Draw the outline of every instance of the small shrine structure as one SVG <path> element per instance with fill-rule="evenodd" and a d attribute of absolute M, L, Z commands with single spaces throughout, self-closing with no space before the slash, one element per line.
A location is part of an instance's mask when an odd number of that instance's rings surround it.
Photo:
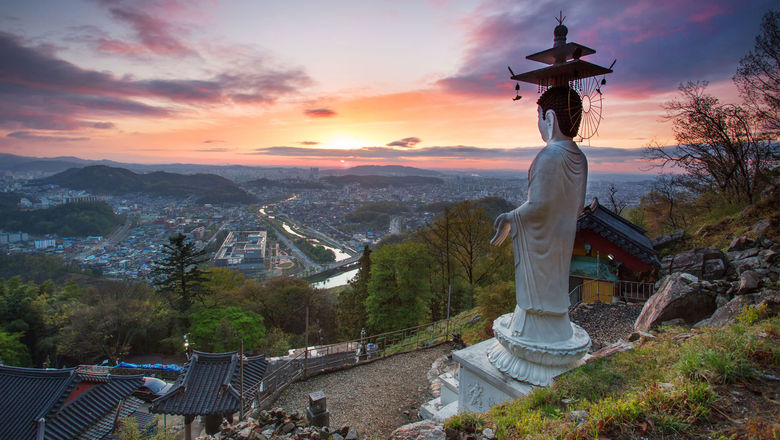
<path fill-rule="evenodd" d="M 655 270 L 660 267 L 660 262 L 650 239 L 645 235 L 647 231 L 603 206 L 594 198 L 590 204 L 586 206 L 578 220 L 570 273 L 570 292 L 578 293 L 577 300 L 588 303 L 595 302 L 611 303 L 615 300 L 643 301 L 649 298 L 654 292 L 652 283 L 649 283 Z"/>
<path fill-rule="evenodd" d="M 184 371 L 174 383 L 173 387 L 164 395 L 154 400 L 150 409 L 151 412 L 161 414 L 171 414 L 184 416 L 185 426 L 185 439 L 190 440 L 192 436 L 192 423 L 196 416 L 206 416 L 207 433 L 214 424 L 218 428 L 222 418 L 231 418 L 234 413 L 241 411 L 247 405 L 243 400 L 250 389 L 255 389 L 262 380 L 267 366 L 264 355 L 249 357 L 241 355 L 236 351 L 224 353 L 210 353 L 194 351 L 189 360 L 184 367 Z"/>

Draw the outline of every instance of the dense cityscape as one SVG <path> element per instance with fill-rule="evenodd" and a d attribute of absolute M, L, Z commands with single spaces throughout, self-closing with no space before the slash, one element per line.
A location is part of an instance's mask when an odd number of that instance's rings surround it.
<path fill-rule="evenodd" d="M 59 255 L 102 273 L 109 278 L 151 280 L 152 269 L 169 237 L 183 233 L 213 259 L 230 231 L 267 231 L 263 270 L 254 267 L 246 273 L 261 278 L 285 274 L 309 276 L 330 270 L 331 274 L 355 261 L 364 245 L 377 243 L 386 236 L 414 231 L 432 222 L 443 203 L 494 197 L 503 199 L 516 206 L 522 202 L 527 184 L 525 179 L 457 174 L 443 175 L 434 183 L 376 186 L 351 183 L 342 186 L 324 184 L 317 170 L 292 169 L 288 172 L 264 169 L 242 177 L 244 187 L 256 197 L 257 203 L 237 204 L 202 203 L 193 196 L 182 197 L 158 196 L 142 193 L 110 195 L 66 188 L 53 184 L 42 184 L 40 179 L 47 175 L 39 172 L 5 172 L 2 192 L 22 195 L 16 207 L 25 211 L 46 210 L 59 205 L 89 202 L 107 203 L 123 222 L 105 236 L 63 236 L 51 231 L 33 233 L 22 229 L 0 231 L 0 251 L 8 254 L 35 253 Z M 643 179 L 625 180 L 616 195 L 626 206 L 636 205 L 650 187 L 652 176 Z M 315 262 L 299 249 L 292 239 L 304 237 L 313 244 L 332 250 L 335 255 L 331 262 Z M 589 183 L 586 200 L 607 198 L 612 180 L 596 175 Z M 381 213 L 369 212 L 369 219 L 354 217 L 360 209 L 379 205 L 389 212 Z M 279 177 L 285 175 L 297 177 L 294 181 L 268 180 L 265 176 Z M 258 175 L 265 178 L 263 186 L 245 184 Z"/>

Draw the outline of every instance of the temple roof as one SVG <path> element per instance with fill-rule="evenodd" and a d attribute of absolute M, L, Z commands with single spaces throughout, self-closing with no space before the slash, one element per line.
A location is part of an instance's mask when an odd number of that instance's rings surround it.
<path fill-rule="evenodd" d="M 163 396 L 155 399 L 150 410 L 155 413 L 175 414 L 188 416 L 232 413 L 238 411 L 240 406 L 240 365 L 238 352 L 218 353 L 208 353 L 195 351 L 171 390 Z M 246 363 L 244 367 L 244 391 L 256 385 L 262 380 L 267 365 L 264 355 L 246 358 Z"/>
<path fill-rule="evenodd" d="M 41 438 L 54 440 L 76 438 L 90 430 L 89 438 L 102 438 L 114 428 L 113 417 L 110 423 L 102 423 L 102 428 L 95 429 L 95 425 L 117 409 L 119 404 L 142 384 L 142 376 L 117 376 L 82 374 L 74 368 L 66 369 L 39 369 L 4 366 L 0 366 L 0 389 L 2 393 L 0 404 L 0 438 L 16 439 L 21 440 Z"/>
<path fill-rule="evenodd" d="M 653 266 L 660 266 L 660 262 L 649 238 L 645 235 L 647 231 L 600 205 L 597 198 L 594 198 L 591 204 L 585 207 L 577 222 L 577 231 L 586 229 L 591 230 L 630 253 L 644 262 Z"/>

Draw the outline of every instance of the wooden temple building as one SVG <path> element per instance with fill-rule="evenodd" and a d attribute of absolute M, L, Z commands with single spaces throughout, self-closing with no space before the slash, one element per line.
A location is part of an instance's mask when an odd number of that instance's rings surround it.
<path fill-rule="evenodd" d="M 649 238 L 645 235 L 647 231 L 599 204 L 598 199 L 594 198 L 590 205 L 586 206 L 578 221 L 570 272 L 570 292 L 583 302 L 598 302 L 611 303 L 615 300 L 640 301 L 646 300 L 653 292 L 652 279 L 660 262 Z"/>
<path fill-rule="evenodd" d="M 244 402 L 244 397 L 251 401 L 250 390 L 254 390 L 262 380 L 267 364 L 264 355 L 249 357 L 239 355 L 238 352 L 210 353 L 194 351 L 189 361 L 185 364 L 183 372 L 175 382 L 172 388 L 164 395 L 154 400 L 150 409 L 151 413 L 182 415 L 185 422 L 185 433 L 184 438 L 188 440 L 192 438 L 192 423 L 196 416 L 205 417 L 206 433 L 213 433 L 218 429 L 223 417 L 229 419 L 236 413 L 247 407 L 249 402 Z"/>
<path fill-rule="evenodd" d="M 35 440 L 110 439 L 122 419 L 131 415 L 144 402 L 130 395 L 144 382 L 141 375 L 121 376 L 85 373 L 74 368 L 64 369 L 42 369 L 5 366 L 0 366 L 0 439 Z"/>

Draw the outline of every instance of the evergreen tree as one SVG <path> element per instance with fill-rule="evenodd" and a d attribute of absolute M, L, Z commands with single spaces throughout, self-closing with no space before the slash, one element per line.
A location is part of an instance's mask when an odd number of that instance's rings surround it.
<path fill-rule="evenodd" d="M 366 327 L 367 321 L 364 302 L 368 296 L 368 285 L 370 277 L 371 263 L 371 250 L 367 244 L 359 261 L 360 266 L 356 275 L 349 283 L 349 285 L 339 296 L 338 325 L 340 334 L 343 338 L 352 339 L 357 338 L 360 334 L 361 329 Z"/>
<path fill-rule="evenodd" d="M 182 315 L 186 315 L 198 294 L 198 284 L 205 280 L 203 272 L 198 266 L 208 261 L 205 250 L 195 250 L 194 244 L 190 241 L 186 241 L 186 236 L 180 233 L 174 236 L 169 237 L 169 243 L 164 246 L 164 255 L 161 261 L 156 262 L 153 272 L 156 278 L 155 285 L 162 290 L 173 296 L 172 304 Z"/>
<path fill-rule="evenodd" d="M 432 260 L 421 243 L 410 242 L 401 244 L 384 246 L 372 255 L 370 279 L 368 283 L 368 294 L 365 305 L 370 333 L 382 332 L 419 325 L 429 318 L 429 301 L 431 296 L 430 283 L 430 268 Z"/>

